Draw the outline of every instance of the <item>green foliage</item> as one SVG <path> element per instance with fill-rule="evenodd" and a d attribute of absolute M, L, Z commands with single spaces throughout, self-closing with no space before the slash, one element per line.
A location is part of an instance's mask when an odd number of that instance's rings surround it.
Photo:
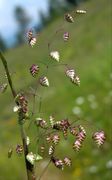
<path fill-rule="evenodd" d="M 85 125 L 85 127 L 90 135 L 95 129 L 102 129 L 106 132 L 107 138 L 104 148 L 98 150 L 90 138 L 88 138 L 82 151 L 77 154 L 71 149 L 69 144 L 65 141 L 60 145 L 59 152 L 62 151 L 62 157 L 64 153 L 68 153 L 70 157 L 74 157 L 73 165 L 71 169 L 66 171 L 60 172 L 51 165 L 43 178 L 44 179 L 53 179 L 55 178 L 67 180 L 69 177 L 71 180 L 78 179 L 85 180 L 89 179 L 100 180 L 111 179 L 111 168 L 108 168 L 108 163 L 112 158 L 112 153 L 111 151 L 112 147 L 111 143 L 112 135 L 111 131 L 112 123 L 111 118 L 112 114 L 111 110 L 112 102 L 111 100 L 112 96 L 111 83 L 112 79 L 111 68 L 111 32 L 109 28 L 111 17 L 111 7 L 109 3 L 105 2 L 105 0 L 95 0 L 84 4 L 81 6 L 89 11 L 85 17 L 78 17 L 73 25 L 66 24 L 65 29 L 70 32 L 70 40 L 67 44 L 62 41 L 62 33 L 57 34 L 55 38 L 55 42 L 52 47 L 60 51 L 62 63 L 67 63 L 74 67 L 79 75 L 81 80 L 81 84 L 80 88 L 73 86 L 65 76 L 63 67 L 51 68 L 49 71 L 48 76 L 51 87 L 44 92 L 43 87 L 38 92 L 42 97 L 42 113 L 46 118 L 54 112 L 54 114 L 59 120 L 65 116 L 73 120 L 77 119 L 75 114 L 73 114 L 73 108 L 79 107 L 82 113 L 80 116 L 82 120 L 81 123 Z M 17 143 L 20 143 L 19 134 L 19 130 L 17 126 L 16 117 L 12 111 L 14 104 L 10 95 L 11 94 L 9 88 L 4 94 L 0 94 L 0 102 L 2 102 L 2 106 L 0 106 L 1 122 L 0 130 L 1 134 L 0 139 L 0 155 L 1 153 L 0 162 L 0 167 L 1 171 L 0 175 L 0 179 L 13 180 L 25 179 L 23 159 L 23 156 L 19 157 L 16 155 L 15 151 L 10 160 L 7 157 L 8 148 L 13 145 L 14 149 Z M 62 22 L 62 17 L 48 26 L 43 32 L 42 36 L 38 40 L 37 46 L 32 49 L 26 45 L 14 50 L 10 50 L 6 55 L 16 89 L 28 91 L 30 86 L 35 87 L 35 83 L 28 70 L 32 63 L 38 64 L 41 60 L 52 64 L 51 59 L 49 59 L 46 43 L 47 39 L 49 40 L 52 36 L 51 32 L 55 32 L 58 27 Z M 77 102 L 79 97 L 84 97 L 84 104 L 78 104 Z M 2 65 L 0 65 L 1 76 L 4 76 Z M 90 95 L 94 95 L 95 99 L 90 101 Z M 36 129 L 29 133 L 37 135 Z M 38 111 L 39 100 L 37 101 L 36 107 Z M 30 141 L 34 142 L 33 137 Z M 42 169 L 36 169 L 40 172 Z M 29 97 L 31 101 L 33 97 Z M 6 81 L 4 77 L 4 83 Z M 38 147 L 34 147 L 35 150 Z M 36 115 L 38 118 L 38 113 Z"/>

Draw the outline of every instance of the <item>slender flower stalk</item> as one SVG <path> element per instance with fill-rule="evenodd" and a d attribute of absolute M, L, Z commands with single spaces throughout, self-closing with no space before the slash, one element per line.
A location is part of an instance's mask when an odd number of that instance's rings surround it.
<path fill-rule="evenodd" d="M 34 167 L 35 166 L 31 164 L 26 158 L 26 157 L 28 153 L 28 147 L 26 141 L 27 143 L 26 138 L 26 133 L 24 127 L 25 126 L 21 123 L 19 123 L 23 120 L 20 118 L 24 116 L 22 116 L 23 114 L 22 110 L 21 112 L 20 110 L 18 113 L 18 121 L 20 126 L 20 130 L 22 142 L 23 143 L 24 155 L 26 167 L 27 175 L 28 180 L 32 180 L 35 179 Z M 0 57 L 6 73 L 9 85 L 14 99 L 16 104 L 17 104 L 18 107 L 19 103 L 17 99 L 16 98 L 17 94 L 14 88 L 11 77 L 9 71 L 8 67 L 7 62 L 1 51 L 0 52 Z"/>

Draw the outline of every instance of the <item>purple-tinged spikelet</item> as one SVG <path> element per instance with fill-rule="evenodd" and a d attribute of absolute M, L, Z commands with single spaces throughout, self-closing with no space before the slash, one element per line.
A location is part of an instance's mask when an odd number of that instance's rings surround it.
<path fill-rule="evenodd" d="M 106 138 L 105 135 L 104 131 L 98 131 L 100 132 L 96 132 L 93 134 L 93 138 L 96 143 L 98 146 L 99 147 L 104 144 Z"/>
<path fill-rule="evenodd" d="M 47 77 L 41 77 L 40 79 L 40 83 L 42 86 L 49 87 L 49 82 Z"/>
<path fill-rule="evenodd" d="M 69 39 L 69 33 L 68 32 L 64 32 L 63 36 L 63 40 L 66 41 L 70 40 Z"/>
<path fill-rule="evenodd" d="M 16 153 L 18 154 L 22 154 L 23 152 L 23 146 L 18 144 L 16 147 Z"/>
<path fill-rule="evenodd" d="M 75 139 L 77 140 L 73 143 L 73 149 L 77 151 L 79 151 L 81 149 L 82 143 L 79 139 Z"/>
<path fill-rule="evenodd" d="M 28 100 L 27 102 L 26 98 L 23 93 L 21 93 L 18 95 L 19 105 L 24 114 L 26 114 L 28 110 Z"/>
<path fill-rule="evenodd" d="M 67 22 L 72 23 L 74 22 L 74 18 L 71 16 L 72 15 L 68 13 L 64 15 L 64 18 Z"/>
<path fill-rule="evenodd" d="M 72 163 L 70 158 L 66 157 L 65 157 L 63 161 L 66 166 L 71 166 Z"/>
<path fill-rule="evenodd" d="M 44 129 L 48 128 L 47 127 L 47 123 L 44 119 L 40 118 L 36 118 L 35 122 L 37 126 L 39 126 Z"/>
<path fill-rule="evenodd" d="M 60 136 L 58 134 L 54 134 L 52 137 L 52 141 L 54 145 L 57 145 L 58 144 L 60 140 Z"/>
<path fill-rule="evenodd" d="M 51 160 L 57 168 L 58 168 L 63 170 L 64 166 L 64 164 L 62 160 L 54 157 L 52 155 Z"/>
<path fill-rule="evenodd" d="M 30 67 L 30 72 L 33 77 L 36 77 L 37 73 L 38 75 L 39 70 L 39 66 L 34 64 Z"/>

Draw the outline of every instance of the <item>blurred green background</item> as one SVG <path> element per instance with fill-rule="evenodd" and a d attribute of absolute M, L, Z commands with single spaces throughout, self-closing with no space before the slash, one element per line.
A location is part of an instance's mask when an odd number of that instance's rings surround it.
<path fill-rule="evenodd" d="M 112 176 L 112 59 L 111 49 L 112 37 L 110 25 L 111 25 L 111 16 L 112 10 L 110 1 L 100 0 L 92 0 L 82 4 L 77 8 L 82 9 L 87 9 L 87 14 L 76 17 L 74 24 L 64 23 L 64 30 L 70 32 L 70 38 L 68 42 L 64 42 L 62 36 L 62 32 L 59 32 L 52 41 L 52 50 L 57 49 L 61 54 L 60 63 L 67 64 L 75 69 L 80 78 L 81 83 L 80 87 L 73 85 L 65 75 L 65 67 L 57 64 L 51 60 L 48 54 L 47 45 L 48 41 L 52 38 L 52 34 L 63 25 L 63 16 L 56 18 L 41 32 L 38 38 L 36 46 L 33 48 L 29 47 L 27 44 L 8 50 L 5 54 L 15 87 L 18 92 L 22 91 L 27 92 L 27 97 L 29 101 L 29 107 L 32 108 L 32 103 L 33 97 L 28 94 L 30 87 L 36 88 L 37 79 L 35 79 L 29 74 L 29 69 L 32 64 L 38 64 L 40 67 L 40 74 L 46 74 L 46 70 L 44 65 L 39 62 L 41 61 L 49 64 L 49 68 L 47 74 L 50 84 L 50 88 L 39 87 L 37 93 L 42 98 L 41 115 L 48 120 L 49 115 L 54 114 L 56 121 L 68 117 L 70 120 L 83 125 L 87 131 L 87 138 L 82 149 L 79 153 L 74 152 L 72 148 L 73 139 L 70 135 L 69 140 L 62 140 L 58 148 L 57 154 L 60 158 L 67 155 L 72 158 L 72 167 L 63 169 L 64 171 L 57 169 L 51 164 L 42 178 L 42 180 L 62 180 L 60 179 L 69 180 L 67 179 L 76 180 L 87 180 L 91 179 L 96 180 L 110 180 Z M 14 102 L 9 87 L 6 92 L 0 94 L 0 180 L 18 180 L 26 179 L 26 176 L 24 164 L 24 156 L 18 156 L 15 151 L 16 144 L 21 143 L 19 128 L 17 121 L 17 117 L 15 113 L 13 113 Z M 91 138 L 93 132 L 101 129 L 105 130 L 106 136 L 106 141 L 103 147 L 98 149 Z M 33 123 L 28 131 L 27 125 L 30 120 L 25 124 L 27 133 L 30 134 L 32 144 L 29 149 L 33 148 L 34 153 L 36 151 L 37 145 L 34 137 L 37 137 L 37 131 Z M 41 172 L 49 159 L 46 152 L 45 159 L 36 166 L 37 174 Z M 0 64 L 0 78 L 2 82 L 6 82 L 4 75 L 4 71 L 1 61 Z M 14 151 L 12 157 L 8 159 L 7 154 L 9 147 L 13 147 Z M 38 117 L 39 99 L 37 96 L 36 101 L 36 112 L 35 117 Z M 40 136 L 40 144 L 43 143 L 43 138 Z M 77 121 L 77 116 L 80 117 L 80 121 Z"/>

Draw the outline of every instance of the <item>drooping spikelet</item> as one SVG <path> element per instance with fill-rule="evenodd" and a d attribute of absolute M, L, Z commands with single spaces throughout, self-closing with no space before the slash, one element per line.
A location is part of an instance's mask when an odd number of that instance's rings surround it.
<path fill-rule="evenodd" d="M 23 152 L 23 146 L 19 144 L 17 144 L 16 149 L 16 153 L 18 154 L 22 154 Z"/>
<path fill-rule="evenodd" d="M 82 131 L 81 131 L 76 135 L 77 139 L 78 140 L 82 143 L 85 139 L 86 138 L 86 134 Z"/>
<path fill-rule="evenodd" d="M 56 121 L 54 125 L 53 124 L 53 129 L 58 130 L 62 129 L 61 128 L 61 121 Z"/>
<path fill-rule="evenodd" d="M 58 63 L 60 59 L 60 55 L 58 51 L 54 51 L 50 52 L 50 54 L 51 58 L 57 61 Z"/>
<path fill-rule="evenodd" d="M 48 78 L 44 76 L 45 77 L 41 77 L 40 79 L 40 83 L 42 86 L 49 87 L 49 83 Z"/>
<path fill-rule="evenodd" d="M 73 148 L 74 150 L 79 151 L 81 149 L 82 143 L 80 140 L 76 139 L 76 140 L 73 144 Z"/>
<path fill-rule="evenodd" d="M 62 160 L 54 157 L 52 155 L 51 160 L 57 168 L 58 168 L 63 170 L 64 166 L 64 164 Z"/>
<path fill-rule="evenodd" d="M 68 77 L 73 81 L 75 74 L 75 70 L 73 69 L 67 69 L 65 73 L 67 77 Z"/>
<path fill-rule="evenodd" d="M 34 64 L 30 67 L 30 72 L 33 77 L 36 77 L 37 73 L 38 75 L 39 70 L 39 66 Z"/>
<path fill-rule="evenodd" d="M 53 155 L 55 150 L 55 148 L 52 144 L 49 148 L 48 153 L 49 155 Z"/>
<path fill-rule="evenodd" d="M 76 127 L 70 127 L 70 133 L 75 136 L 78 134 L 78 131 Z"/>
<path fill-rule="evenodd" d="M 76 13 L 79 14 L 86 14 L 86 10 L 76 10 Z"/>
<path fill-rule="evenodd" d="M 98 131 L 100 132 L 96 132 L 93 134 L 93 138 L 96 143 L 98 146 L 99 147 L 104 144 L 106 138 L 105 135 L 104 131 Z"/>
<path fill-rule="evenodd" d="M 60 140 L 60 136 L 58 134 L 54 134 L 52 137 L 52 141 L 54 145 L 57 145 L 58 144 Z"/>
<path fill-rule="evenodd" d="M 31 47 L 33 47 L 36 43 L 36 39 L 33 35 L 33 31 L 31 30 L 29 30 L 27 34 L 28 42 Z"/>
<path fill-rule="evenodd" d="M 40 118 L 36 118 L 35 122 L 37 126 L 39 126 L 44 129 L 48 128 L 47 127 L 47 122 L 43 119 L 39 117 Z"/>
<path fill-rule="evenodd" d="M 74 19 L 71 14 L 68 13 L 64 15 L 64 18 L 67 22 L 72 23 L 74 22 Z"/>
<path fill-rule="evenodd" d="M 68 32 L 64 32 L 63 36 L 63 40 L 66 41 L 70 40 L 69 39 L 69 33 Z"/>
<path fill-rule="evenodd" d="M 17 98 L 19 102 L 19 106 L 23 113 L 26 114 L 28 110 L 28 102 L 24 94 L 22 93 L 21 93 L 17 95 Z"/>
<path fill-rule="evenodd" d="M 66 166 L 71 166 L 72 163 L 70 158 L 66 157 L 65 157 L 63 161 Z"/>

